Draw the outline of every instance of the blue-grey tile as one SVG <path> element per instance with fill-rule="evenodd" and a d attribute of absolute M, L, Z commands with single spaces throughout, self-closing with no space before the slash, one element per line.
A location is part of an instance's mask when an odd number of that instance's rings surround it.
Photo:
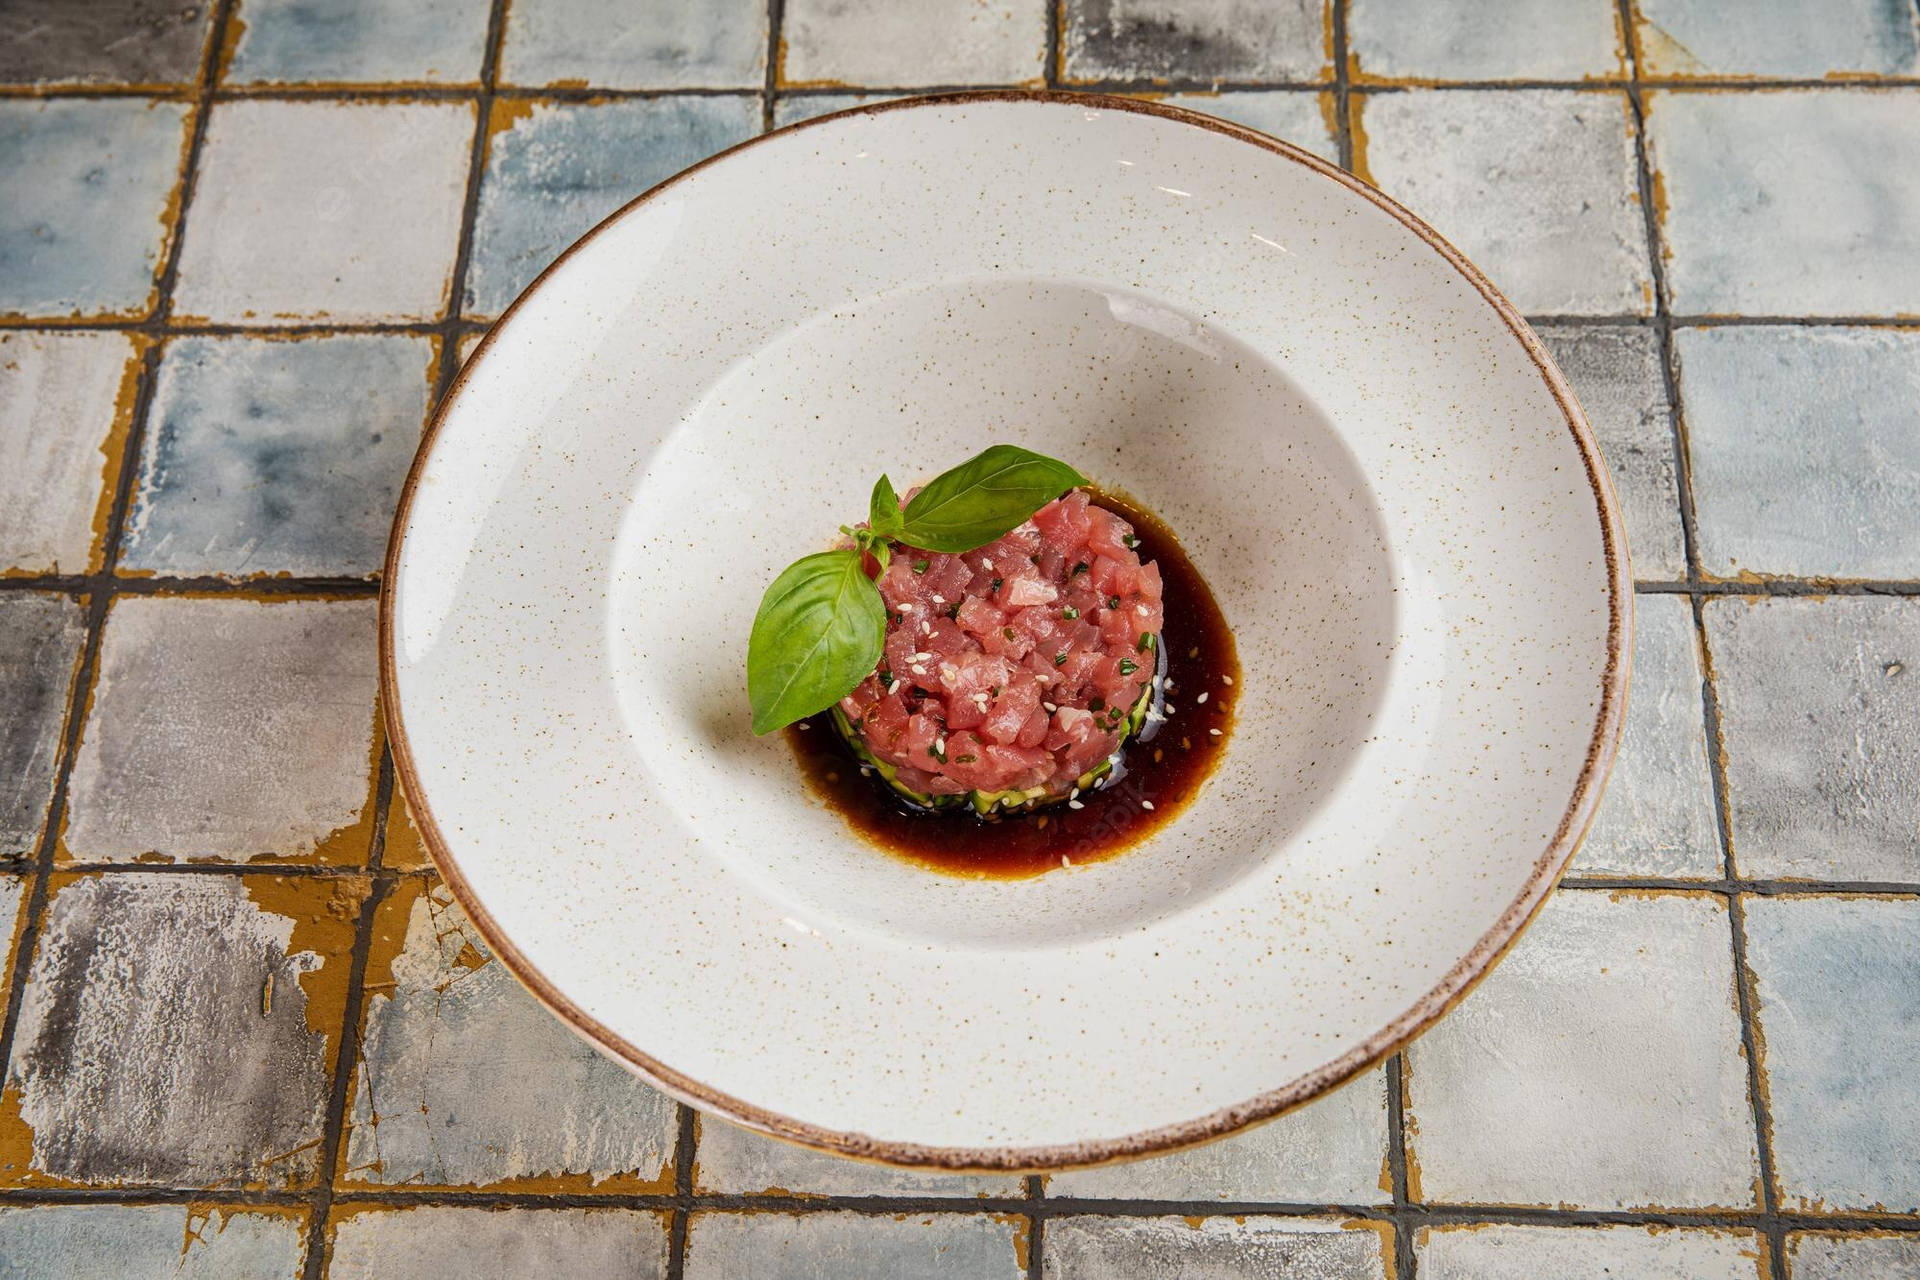
<path fill-rule="evenodd" d="M 69 597 L 34 594 L 11 594 L 0 598 L 0 859 L 23 858 L 33 853 L 42 832 L 53 783 L 55 759 L 85 626 L 85 610 Z"/>
<path fill-rule="evenodd" d="M 312 1185 L 317 1175 L 331 1066 L 343 1016 L 355 921 L 368 888 L 361 878 L 196 875 L 163 872 L 55 877 L 23 997 L 6 1087 L 18 1108 L 0 1122 L 0 1184 L 295 1189 Z"/>
<path fill-rule="evenodd" d="M 1019 1263 L 1025 1224 L 1002 1216 L 939 1214 L 869 1214 L 849 1212 L 695 1212 L 689 1220 L 685 1274 L 688 1280 L 730 1280 L 751 1276 L 755 1280 L 894 1280 L 897 1276 L 921 1280 L 1018 1280 L 1026 1273 Z"/>
<path fill-rule="evenodd" d="M 1386 1280 L 1390 1273 L 1385 1244 L 1390 1228 L 1323 1220 L 1253 1216 L 1209 1218 L 1075 1217 L 1050 1218 L 1044 1234 L 1042 1275 L 1048 1280 L 1151 1280 L 1244 1277 L 1260 1280 L 1300 1277 L 1304 1280 Z"/>
<path fill-rule="evenodd" d="M 677 1116 L 675 1104 L 567 1029 L 500 964 L 442 884 L 404 879 L 376 910 L 362 1046 L 346 1140 L 347 1180 L 356 1184 L 514 1188 L 539 1191 L 583 1181 L 597 1191 L 670 1191 Z"/>
<path fill-rule="evenodd" d="M 783 17 L 781 83 L 876 87 L 1037 83 L 1043 78 L 1048 39 L 1047 0 L 787 0 Z"/>
<path fill-rule="evenodd" d="M 885 1166 L 833 1156 L 761 1135 L 709 1116 L 697 1116 L 698 1142 L 695 1160 L 696 1190 L 730 1194 L 778 1194 L 802 1197 L 836 1195 L 873 1196 L 896 1195 L 954 1197 L 1021 1197 L 1024 1193 L 1024 1180 L 1016 1175 L 960 1175 Z"/>
<path fill-rule="evenodd" d="M 199 73 L 213 5 L 209 0 L 10 0 L 0 11 L 0 84 L 105 84 L 166 85 L 191 83 Z"/>
<path fill-rule="evenodd" d="M 1646 314 L 1652 310 L 1651 267 L 1637 191 L 1637 163 L 1626 96 L 1619 92 L 1540 90 L 1418 90 L 1356 97 L 1355 169 L 1431 223 L 1477 265 L 1524 313 L 1541 315 Z"/>
<path fill-rule="evenodd" d="M 1331 77 L 1332 54 L 1327 0 L 1278 0 L 1269 4 L 1247 0 L 1064 0 L 1064 71 L 1068 81 L 1251 81 L 1296 82 L 1324 81 Z"/>
<path fill-rule="evenodd" d="M 632 100 L 598 104 L 537 104 L 524 112 L 495 110 L 496 125 L 480 197 L 466 297 L 468 311 L 497 316 L 562 250 L 623 204 L 689 165 L 760 132 L 760 103 L 754 96 L 717 96 Z"/>
<path fill-rule="evenodd" d="M 776 128 L 839 111 L 891 100 L 899 96 L 888 94 L 866 94 L 832 93 L 828 94 L 788 94 L 779 96 L 775 102 L 774 123 Z"/>
<path fill-rule="evenodd" d="M 109 478 L 118 462 L 118 436 L 130 423 L 139 349 L 133 337 L 121 331 L 0 332 L 0 572 L 83 573 L 96 566 L 102 552 L 95 526 L 103 521 Z"/>
<path fill-rule="evenodd" d="M 1920 882 L 1920 600 L 1879 597 L 1710 599 L 1705 613 L 1719 702 L 1734 860 L 1744 875 L 1796 878 Z"/>
<path fill-rule="evenodd" d="M 331 1243 L 328 1280 L 526 1280 L 529 1276 L 564 1275 L 586 1280 L 660 1280 L 666 1274 L 667 1234 L 665 1215 L 647 1211 L 606 1208 L 517 1208 L 425 1207 L 394 1209 L 355 1207 L 345 1210 L 336 1202 L 329 1230 Z"/>
<path fill-rule="evenodd" d="M 124 99 L 21 101 L 0 102 L 0 172 L 9 175 L 0 192 L 0 314 L 45 316 L 142 315 L 152 304 L 159 262 L 170 231 L 170 205 L 181 167 L 187 109 L 179 103 Z"/>
<path fill-rule="evenodd" d="M 1742 326 L 1677 331 L 1700 552 L 1705 571 L 1730 578 L 1741 573 L 1852 578 L 1920 578 L 1920 338 L 1920 332 L 1901 330 Z"/>
<path fill-rule="evenodd" d="M 1266 91 L 1176 94 L 1163 99 L 1168 105 L 1185 108 L 1237 123 L 1280 138 L 1333 163 L 1338 163 L 1338 147 L 1331 121 L 1332 95 L 1323 92 L 1278 90 Z"/>
<path fill-rule="evenodd" d="M 1573 864 L 1572 874 L 1715 878 L 1724 869 L 1714 811 L 1703 714 L 1702 674 L 1691 604 L 1684 595 L 1637 595 L 1632 686 L 1621 747 L 1599 813 Z"/>
<path fill-rule="evenodd" d="M 1375 1068 L 1328 1095 L 1278 1118 L 1231 1136 L 1168 1155 L 1052 1175 L 1047 1182 L 1047 1194 L 1066 1197 L 1313 1204 L 1381 1203 L 1391 1199 L 1386 1171 L 1387 1105 L 1384 1071 Z"/>
<path fill-rule="evenodd" d="M 1542 325 L 1537 326 L 1538 334 L 1571 385 L 1596 436 L 1609 469 L 1624 516 L 1634 577 L 1638 580 L 1679 580 L 1686 575 L 1683 532 L 1680 520 L 1675 445 L 1658 337 L 1651 328 L 1635 326 Z"/>
<path fill-rule="evenodd" d="M 140 476 L 123 558 L 130 568 L 168 574 L 363 576 L 379 570 L 397 494 L 418 445 L 437 357 L 426 337 L 359 334 L 286 341 L 243 337 L 192 337 L 175 340 L 165 351 L 142 452 Z"/>
<path fill-rule="evenodd" d="M 1728 911 L 1724 901 L 1703 893 L 1623 894 L 1563 889 L 1552 897 L 1510 953 L 1461 1003 L 1408 1050 L 1409 1162 L 1418 1172 L 1414 1196 L 1434 1201 L 1605 1209 L 1752 1206 L 1758 1163 L 1734 991 Z"/>
<path fill-rule="evenodd" d="M 1440 81 L 1525 80 L 1568 80 L 1625 75 L 1625 47 L 1619 29 L 1619 6 L 1611 0 L 1513 0 L 1493 6 L 1469 0 L 1351 0 L 1347 21 L 1351 65 L 1361 79 Z"/>
<path fill-rule="evenodd" d="M 490 0 L 242 0 L 236 12 L 241 32 L 224 73 L 228 83 L 477 83 L 484 57 Z"/>
<path fill-rule="evenodd" d="M 760 0 L 708 0 L 698 5 L 669 0 L 513 0 L 509 7 L 500 71 L 504 83 L 527 86 L 565 85 L 633 89 L 674 88 L 758 88 L 763 82 L 767 47 L 767 6 Z"/>
<path fill-rule="evenodd" d="M 1765 1245 L 1755 1233 L 1746 1230 L 1649 1228 L 1641 1226 L 1598 1226 L 1554 1227 L 1472 1223 L 1420 1229 L 1415 1236 L 1419 1274 L 1426 1280 L 1610 1280 L 1629 1277 L 1635 1280 L 1765 1280 Z"/>
<path fill-rule="evenodd" d="M 1665 197 L 1663 223 L 1673 307 L 1676 313 L 1801 316 L 1899 315 L 1920 312 L 1920 89 L 1809 89 L 1760 92 L 1658 92 L 1648 95 L 1649 154 Z"/>
<path fill-rule="evenodd" d="M 61 852 L 73 860 L 365 862 L 372 838 L 375 761 L 375 601 L 122 596 L 108 614 L 89 710 L 72 771 Z"/>
<path fill-rule="evenodd" d="M 174 290 L 177 317 L 256 326 L 308 321 L 365 322 L 436 319 L 445 313 L 464 206 L 475 125 L 474 104 L 460 101 L 227 99 L 212 107 Z"/>
<path fill-rule="evenodd" d="M 1746 908 L 1747 952 L 1755 983 L 1772 1119 L 1774 1158 L 1783 1207 L 1809 1211 L 1880 1209 L 1907 1214 L 1920 1211 L 1920 900 L 1825 897 L 1749 899 Z"/>
<path fill-rule="evenodd" d="M 1920 62 L 1920 12 L 1910 0 L 1749 0 L 1735 5 L 1706 0 L 1636 0 L 1639 41 L 1644 68 L 1652 76 L 1821 78 L 1834 76 L 1911 74 Z"/>
<path fill-rule="evenodd" d="M 302 1273 L 306 1227 L 299 1210 L 227 1208 L 180 1204 L 129 1205 L 90 1204 L 29 1207 L 0 1207 L 0 1280 L 98 1280 L 102 1277 L 134 1278 L 167 1277 L 173 1280 L 294 1280 Z"/>
<path fill-rule="evenodd" d="M 1860 1277 L 1871 1277 L 1875 1280 L 1920 1280 L 1920 1234 L 1868 1233 L 1849 1235 L 1817 1233 L 1789 1235 L 1786 1246 L 1792 1280 L 1856 1280 Z"/>

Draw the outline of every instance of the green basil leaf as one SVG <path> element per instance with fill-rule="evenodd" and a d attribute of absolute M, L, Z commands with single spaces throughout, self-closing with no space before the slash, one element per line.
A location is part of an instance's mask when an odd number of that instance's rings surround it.
<path fill-rule="evenodd" d="M 956 554 L 986 545 L 1022 523 L 1038 509 L 1087 480 L 1067 464 L 1012 445 L 994 445 L 967 462 L 940 475 L 919 491 L 907 505 L 900 540 L 916 548 Z"/>
<path fill-rule="evenodd" d="M 870 500 L 869 527 L 879 538 L 894 539 L 900 536 L 904 526 L 902 514 L 897 495 L 887 476 L 883 474 L 875 484 Z"/>
<path fill-rule="evenodd" d="M 783 571 L 765 593 L 754 621 L 749 641 L 748 686 L 755 734 L 765 734 L 829 707 L 874 672 L 882 655 L 885 635 L 885 608 L 877 587 L 865 576 L 858 551 L 838 550 L 806 556 Z"/>

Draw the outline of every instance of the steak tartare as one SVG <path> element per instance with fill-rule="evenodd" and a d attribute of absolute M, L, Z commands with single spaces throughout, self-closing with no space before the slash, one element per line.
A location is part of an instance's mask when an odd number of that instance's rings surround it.
<path fill-rule="evenodd" d="M 1066 801 L 1109 775 L 1127 738 L 1155 721 L 1163 585 L 1157 564 L 1140 562 L 1131 525 L 1075 490 L 1037 510 L 1031 519 L 979 549 L 950 555 L 898 546 L 876 583 L 886 610 L 886 634 L 880 667 L 834 707 L 834 722 L 862 760 L 904 797 L 937 809 L 969 803 L 982 815 Z"/>

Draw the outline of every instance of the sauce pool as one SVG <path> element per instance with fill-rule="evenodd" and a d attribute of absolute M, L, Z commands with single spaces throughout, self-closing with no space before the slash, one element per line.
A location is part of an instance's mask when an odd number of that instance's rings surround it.
<path fill-rule="evenodd" d="M 1241 673 L 1233 638 L 1210 590 L 1165 524 L 1121 495 L 1092 489 L 1092 501 L 1127 520 L 1135 528 L 1141 560 L 1157 562 L 1163 578 L 1164 721 L 1149 721 L 1141 735 L 1128 741 L 1109 786 L 1080 794 L 1081 810 L 1059 805 L 1028 813 L 983 820 L 969 810 L 932 812 L 909 808 L 876 777 L 866 776 L 824 712 L 787 728 L 786 733 L 810 790 L 867 842 L 887 852 L 944 873 L 975 878 L 1017 879 L 1111 857 L 1143 841 L 1184 809 L 1214 767 L 1231 736 Z"/>

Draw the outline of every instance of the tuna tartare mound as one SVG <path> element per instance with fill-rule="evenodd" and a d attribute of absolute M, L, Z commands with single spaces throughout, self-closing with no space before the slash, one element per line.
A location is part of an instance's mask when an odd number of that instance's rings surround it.
<path fill-rule="evenodd" d="M 1109 775 L 1124 741 L 1158 715 L 1154 709 L 1163 612 L 1160 568 L 1140 561 L 1131 525 L 1075 490 L 1037 510 L 1030 520 L 978 550 L 946 555 L 898 545 L 876 583 L 886 610 L 884 653 L 878 669 L 835 706 L 834 722 L 862 760 L 911 801 L 939 808 L 970 802 L 981 813 L 1027 808 L 1069 799 Z"/>

